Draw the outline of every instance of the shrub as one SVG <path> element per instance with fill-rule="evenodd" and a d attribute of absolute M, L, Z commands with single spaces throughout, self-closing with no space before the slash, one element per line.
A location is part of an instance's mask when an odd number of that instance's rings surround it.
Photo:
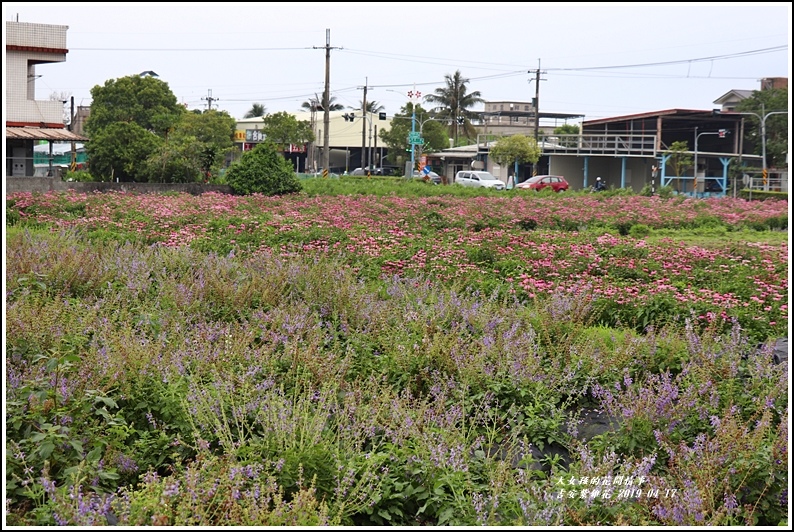
<path fill-rule="evenodd" d="M 629 230 L 629 235 L 634 238 L 643 238 L 647 236 L 651 233 L 651 228 L 644 224 L 634 224 Z"/>
<path fill-rule="evenodd" d="M 226 180 L 236 194 L 243 195 L 257 193 L 268 195 L 276 195 L 287 194 L 300 191 L 302 187 L 292 167 L 291 163 L 282 157 L 272 144 L 266 142 L 258 145 L 255 149 L 243 154 L 241 160 L 230 167 L 226 174 Z"/>
<path fill-rule="evenodd" d="M 668 199 L 672 197 L 674 193 L 674 190 L 672 186 L 666 185 L 668 186 L 662 186 L 657 189 L 657 195 L 660 197 L 664 199 Z"/>
<path fill-rule="evenodd" d="M 64 181 L 75 182 L 91 182 L 95 181 L 94 177 L 88 171 L 82 170 L 75 171 L 67 171 L 64 177 Z"/>

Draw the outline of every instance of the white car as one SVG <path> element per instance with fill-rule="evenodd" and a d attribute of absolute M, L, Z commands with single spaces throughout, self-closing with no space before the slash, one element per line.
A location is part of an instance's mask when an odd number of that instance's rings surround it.
<path fill-rule="evenodd" d="M 458 171 L 455 177 L 455 183 L 465 186 L 485 188 L 491 188 L 497 190 L 505 190 L 505 183 L 486 171 Z"/>

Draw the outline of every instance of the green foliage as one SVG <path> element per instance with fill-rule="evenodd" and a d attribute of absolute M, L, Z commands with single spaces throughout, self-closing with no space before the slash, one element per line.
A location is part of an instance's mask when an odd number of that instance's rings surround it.
<path fill-rule="evenodd" d="M 745 129 L 745 149 L 750 148 L 755 155 L 762 155 L 762 148 L 760 124 L 760 117 L 768 115 L 765 122 L 766 138 L 766 154 L 768 167 L 786 167 L 786 157 L 789 149 L 788 138 L 790 119 L 787 113 L 779 113 L 789 110 L 788 87 L 775 89 L 766 89 L 753 92 L 751 96 L 740 101 L 736 108 L 737 112 L 752 112 L 757 116 L 747 115 L 743 117 L 747 122 Z M 777 113 L 770 115 L 771 111 Z"/>
<path fill-rule="evenodd" d="M 149 175 L 145 163 L 148 158 L 163 146 L 164 142 L 162 138 L 133 122 L 115 122 L 94 131 L 91 136 L 92 141 L 86 144 L 90 173 L 101 181 L 126 181 L 147 182 Z"/>
<path fill-rule="evenodd" d="M 261 117 L 266 114 L 266 105 L 258 103 L 253 103 L 251 109 L 245 113 L 244 118 L 250 118 Z"/>
<path fill-rule="evenodd" d="M 279 113 L 269 114 L 264 116 L 262 130 L 269 142 L 282 148 L 290 144 L 302 145 L 308 142 L 313 142 L 315 137 L 310 124 L 308 121 L 299 121 L 292 115 L 286 112 L 277 112 Z"/>
<path fill-rule="evenodd" d="M 95 86 L 92 91 L 91 113 L 86 124 L 86 130 L 92 141 L 86 147 L 89 159 L 89 167 L 94 178 L 104 181 L 172 182 L 176 183 L 206 181 L 218 173 L 226 155 L 233 149 L 233 137 L 237 121 L 227 113 L 210 110 L 204 113 L 185 113 L 166 83 L 150 76 L 129 76 L 115 80 L 108 80 L 104 86 Z"/>
<path fill-rule="evenodd" d="M 678 176 L 683 176 L 688 169 L 690 169 L 693 163 L 693 157 L 687 153 L 689 151 L 687 141 L 676 141 L 671 144 L 670 149 L 665 153 L 670 156 L 666 163 L 671 166 L 673 175 Z"/>
<path fill-rule="evenodd" d="M 225 112 L 211 110 L 200 114 L 184 113 L 180 121 L 166 139 L 162 146 L 146 160 L 146 171 L 149 177 L 149 181 L 182 183 L 208 181 L 210 176 L 217 175 L 226 155 L 235 149 L 233 145 L 233 137 L 237 122 Z"/>
<path fill-rule="evenodd" d="M 574 124 L 564 124 L 556 127 L 552 132 L 556 135 L 564 135 L 579 134 L 580 130 L 579 126 Z"/>
<path fill-rule="evenodd" d="M 184 108 L 178 104 L 176 97 L 165 82 L 150 76 L 133 75 L 106 81 L 103 86 L 97 85 L 91 89 L 92 100 L 90 113 L 85 126 L 87 135 L 94 141 L 97 134 L 114 124 L 121 123 L 136 124 L 143 129 L 162 137 L 177 123 L 184 112 Z M 89 147 L 97 142 L 92 142 L 87 145 Z M 119 139 L 118 142 L 123 143 L 125 139 Z"/>
<path fill-rule="evenodd" d="M 233 164 L 226 173 L 227 183 L 231 186 L 235 193 L 243 195 L 257 193 L 268 195 L 278 195 L 294 193 L 301 190 L 301 184 L 296 175 L 290 162 L 283 158 L 271 143 L 265 142 L 258 145 L 252 150 L 244 153 L 239 161 Z"/>
<path fill-rule="evenodd" d="M 432 186 L 411 179 L 304 179 L 305 190 L 294 198 L 60 194 L 10 195 L 5 206 L 20 222 L 7 231 L 6 389 L 6 518 L 11 526 L 434 526 L 729 525 L 776 525 L 787 520 L 788 366 L 772 362 L 768 341 L 762 354 L 755 344 L 785 332 L 786 234 L 725 231 L 725 224 L 747 214 L 747 203 L 721 204 L 681 198 L 682 218 L 664 202 L 630 198 L 638 208 L 620 212 L 621 203 L 587 197 L 609 207 L 592 229 L 566 235 L 555 229 L 583 223 L 582 198 L 531 196 L 516 212 L 504 213 L 518 197 Z M 660 497 L 585 498 L 579 478 L 617 478 L 645 476 L 641 489 L 660 488 Z M 743 219 L 769 227 L 788 223 L 778 203 Z M 673 230 L 641 212 L 649 203 L 672 219 Z M 591 436 L 605 426 L 587 422 L 589 410 L 615 421 L 603 435 Z M 578 492 L 574 498 L 556 500 L 561 488 Z M 732 294 L 728 305 L 707 296 Z M 632 239 L 615 235 L 621 223 Z M 54 233 L 55 224 L 74 228 Z"/>
<path fill-rule="evenodd" d="M 142 170 L 147 176 L 149 181 L 167 183 L 185 183 L 200 182 L 202 178 L 202 155 L 203 145 L 194 137 L 183 137 L 171 137 L 154 152 L 141 164 Z M 200 116 L 189 113 L 185 116 Z"/>
<path fill-rule="evenodd" d="M 636 224 L 631 227 L 629 231 L 629 235 L 634 238 L 643 238 L 651 234 L 652 230 L 650 227 L 644 224 Z"/>
<path fill-rule="evenodd" d="M 454 140 L 456 147 L 461 133 L 467 137 L 476 137 L 476 131 L 468 119 L 473 115 L 468 109 L 473 106 L 484 101 L 479 91 L 468 92 L 469 79 L 462 76 L 458 69 L 454 74 L 445 74 L 445 87 L 436 88 L 434 92 L 425 96 L 425 101 L 438 105 L 432 115 L 448 121 L 450 134 Z M 463 126 L 458 123 L 458 118 L 462 118 L 464 122 Z"/>
<path fill-rule="evenodd" d="M 657 191 L 657 195 L 661 198 L 665 199 L 669 199 L 673 197 L 675 191 L 673 187 L 669 185 L 665 185 L 667 186 L 662 186 L 658 187 Z"/>
<path fill-rule="evenodd" d="M 541 150 L 534 138 L 518 134 L 508 137 L 504 137 L 497 141 L 490 151 L 490 156 L 501 165 L 507 166 L 516 162 L 520 163 L 529 162 L 535 165 L 539 159 L 541 154 Z"/>
<path fill-rule="evenodd" d="M 84 170 L 78 170 L 74 171 L 68 171 L 64 177 L 64 181 L 85 182 L 89 182 L 94 181 L 93 176 L 88 171 Z"/>
<path fill-rule="evenodd" d="M 390 129 L 381 129 L 378 134 L 383 144 L 389 148 L 387 159 L 390 163 L 402 166 L 409 156 L 404 155 L 409 148 L 408 137 L 412 127 L 412 118 L 415 118 L 414 129 L 421 132 L 426 143 L 420 147 L 424 152 L 439 151 L 449 147 L 449 134 L 446 126 L 440 121 L 434 120 L 428 112 L 420 105 L 415 106 L 411 103 L 407 103 L 392 117 Z"/>

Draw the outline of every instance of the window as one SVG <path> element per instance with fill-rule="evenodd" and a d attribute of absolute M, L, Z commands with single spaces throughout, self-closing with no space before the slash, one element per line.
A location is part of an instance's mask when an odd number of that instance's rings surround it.
<path fill-rule="evenodd" d="M 530 110 L 530 106 L 529 105 L 525 105 L 524 108 L 525 111 L 529 111 Z"/>
<path fill-rule="evenodd" d="M 502 104 L 500 104 L 500 111 L 504 110 L 504 105 Z"/>

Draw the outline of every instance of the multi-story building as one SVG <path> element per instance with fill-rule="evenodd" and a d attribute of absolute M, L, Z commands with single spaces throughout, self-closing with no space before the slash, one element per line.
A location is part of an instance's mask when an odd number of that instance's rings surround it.
<path fill-rule="evenodd" d="M 6 176 L 17 177 L 34 176 L 34 144 L 38 141 L 60 142 L 67 141 L 83 142 L 87 139 L 70 131 L 65 127 L 63 115 L 64 103 L 58 100 L 35 100 L 38 65 L 65 61 L 68 50 L 66 44 L 67 26 L 6 21 L 6 58 L 5 65 L 6 95 Z M 51 164 L 48 174 L 54 175 Z"/>
<path fill-rule="evenodd" d="M 509 135 L 519 134 L 534 135 L 537 131 L 538 135 L 546 134 L 550 135 L 559 124 L 544 124 L 536 123 L 537 117 L 544 119 L 565 120 L 584 117 L 580 114 L 538 112 L 534 102 L 508 101 L 485 101 L 480 120 L 473 122 L 479 133 L 499 137 Z"/>

